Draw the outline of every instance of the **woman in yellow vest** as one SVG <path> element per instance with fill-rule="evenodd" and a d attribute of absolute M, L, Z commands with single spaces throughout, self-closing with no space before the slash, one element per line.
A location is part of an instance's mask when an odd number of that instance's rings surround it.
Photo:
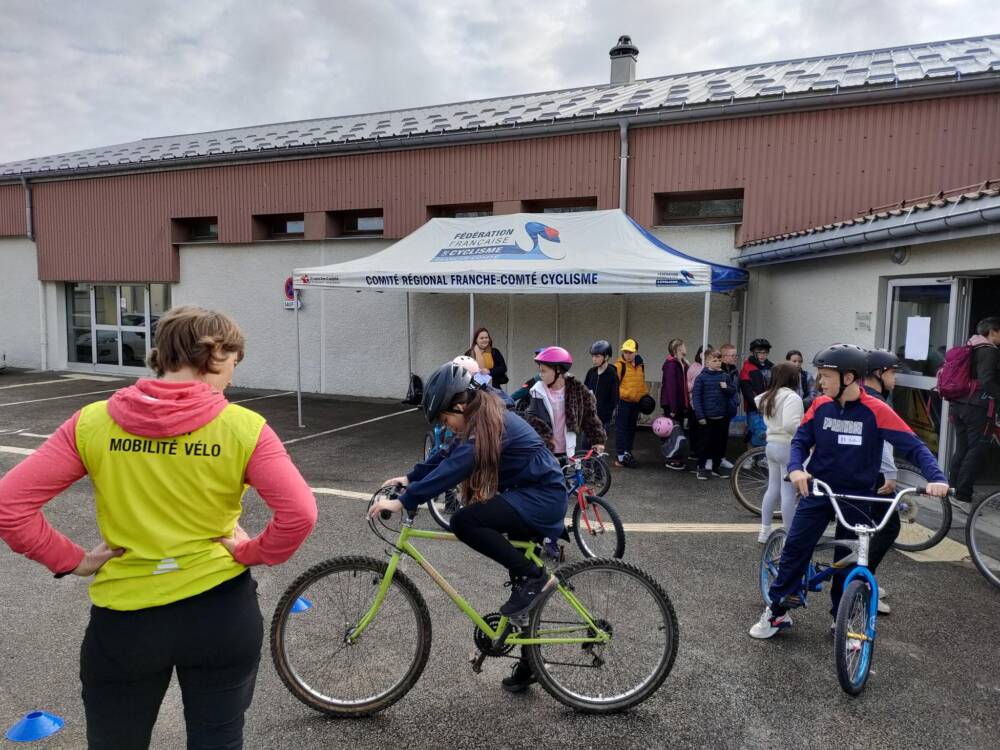
<path fill-rule="evenodd" d="M 616 368 L 619 378 L 619 403 L 615 420 L 616 434 L 615 446 L 616 450 L 615 467 L 635 467 L 636 462 L 632 454 L 632 449 L 640 410 L 639 403 L 643 396 L 649 394 L 645 379 L 643 358 L 638 354 L 637 342 L 630 337 L 624 341 L 620 350 L 620 357 L 616 363 Z"/>
<path fill-rule="evenodd" d="M 175 668 L 183 696 L 189 748 L 242 747 L 244 713 L 251 703 L 262 644 L 262 619 L 249 566 L 285 562 L 309 535 L 316 521 L 316 501 L 276 435 L 259 414 L 228 402 L 223 395 L 244 352 L 244 338 L 237 324 L 225 314 L 196 307 L 178 307 L 161 317 L 147 362 L 160 378 L 145 379 L 75 413 L 41 448 L 0 479 L 0 536 L 12 549 L 48 567 L 57 576 L 90 577 L 91 616 L 81 649 L 80 671 L 90 750 L 147 748 L 161 702 Z M 41 511 L 43 505 L 87 474 L 93 484 L 102 543 L 88 552 L 51 527 Z M 251 539 L 238 525 L 246 485 L 254 486 L 274 514 L 262 534 Z"/>

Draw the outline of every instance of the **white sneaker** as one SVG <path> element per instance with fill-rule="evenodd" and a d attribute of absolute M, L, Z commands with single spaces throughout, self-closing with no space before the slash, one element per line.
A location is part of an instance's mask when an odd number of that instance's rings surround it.
<path fill-rule="evenodd" d="M 765 544 L 772 531 L 771 526 L 762 526 L 758 536 L 757 542 L 760 544 Z"/>
<path fill-rule="evenodd" d="M 787 613 L 778 617 L 773 616 L 770 608 L 768 607 L 764 611 L 760 619 L 749 631 L 750 636 L 757 639 L 765 639 L 770 638 L 777 634 L 780 630 L 788 628 L 793 624 L 791 618 Z"/>
<path fill-rule="evenodd" d="M 732 469 L 734 465 L 728 459 L 723 458 L 720 463 L 720 467 L 726 469 Z"/>
<path fill-rule="evenodd" d="M 891 608 L 889 604 L 883 600 L 881 594 L 877 603 L 877 610 L 878 614 L 891 614 Z"/>
<path fill-rule="evenodd" d="M 879 582 L 879 590 L 880 598 L 888 598 L 889 594 L 888 590 L 883 586 Z"/>

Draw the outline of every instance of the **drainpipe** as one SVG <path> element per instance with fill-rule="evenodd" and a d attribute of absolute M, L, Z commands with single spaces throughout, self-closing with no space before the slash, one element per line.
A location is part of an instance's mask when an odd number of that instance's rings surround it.
<path fill-rule="evenodd" d="M 620 141 L 620 172 L 619 179 L 620 183 L 619 194 L 619 207 L 622 211 L 627 213 L 627 190 L 628 168 L 628 122 L 623 120 L 619 123 Z"/>
<path fill-rule="evenodd" d="M 38 294 L 40 337 L 39 343 L 40 347 L 40 370 L 44 371 L 48 369 L 47 364 L 47 350 L 48 346 L 46 324 L 46 297 L 44 283 L 39 279 L 38 284 Z M 25 193 L 26 233 L 29 240 L 34 242 L 35 238 L 33 222 L 33 197 L 30 182 L 22 175 L 21 183 Z"/>

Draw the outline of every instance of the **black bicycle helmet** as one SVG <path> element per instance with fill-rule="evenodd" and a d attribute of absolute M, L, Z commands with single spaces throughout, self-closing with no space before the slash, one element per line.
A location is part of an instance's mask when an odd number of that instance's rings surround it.
<path fill-rule="evenodd" d="M 598 355 L 611 356 L 613 352 L 610 342 L 606 340 L 598 340 L 593 343 L 590 348 L 590 355 Z"/>
<path fill-rule="evenodd" d="M 838 400 L 847 387 L 843 379 L 844 374 L 850 372 L 854 374 L 856 382 L 860 382 L 866 373 L 868 366 L 868 352 L 860 346 L 849 344 L 835 344 L 816 354 L 813 360 L 813 366 L 817 368 L 838 370 L 840 380 L 840 387 L 837 394 L 834 398 Z"/>
<path fill-rule="evenodd" d="M 769 341 L 763 338 L 758 338 L 751 341 L 749 347 L 750 351 L 760 351 L 758 350 L 770 351 L 772 347 Z"/>
<path fill-rule="evenodd" d="M 430 423 L 434 423 L 442 412 L 450 408 L 456 396 L 468 390 L 478 389 L 468 370 L 453 363 L 448 363 L 437 369 L 428 379 L 424 387 L 422 407 L 426 420 Z"/>
<path fill-rule="evenodd" d="M 872 375 L 879 371 L 890 369 L 900 369 L 901 363 L 897 355 L 890 351 L 876 348 L 869 350 L 868 354 L 866 370 L 866 375 Z"/>

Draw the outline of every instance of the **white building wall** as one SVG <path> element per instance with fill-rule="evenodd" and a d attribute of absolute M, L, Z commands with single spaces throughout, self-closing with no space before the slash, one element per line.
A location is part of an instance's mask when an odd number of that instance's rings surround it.
<path fill-rule="evenodd" d="M 318 242 L 276 241 L 237 246 L 194 244 L 180 247 L 181 282 L 172 288 L 173 304 L 198 304 L 227 311 L 239 321 L 247 336 L 247 354 L 235 374 L 235 385 L 293 390 L 296 384 L 294 312 L 283 309 L 283 284 L 291 269 L 345 261 L 377 252 L 391 244 L 385 240 L 336 240 Z M 302 386 L 305 391 L 372 397 L 401 398 L 406 392 L 409 370 L 407 352 L 407 297 L 406 293 L 308 289 L 302 293 L 304 308 L 299 312 L 302 343 Z M 588 347 L 595 339 L 606 338 L 617 348 L 620 344 L 621 295 L 526 295 L 476 294 L 474 326 L 486 326 L 508 362 L 512 388 L 536 372 L 531 353 L 537 347 L 558 344 L 571 350 L 581 374 L 590 366 Z M 702 337 L 703 294 L 628 295 L 626 335 L 638 338 L 651 380 L 657 381 L 669 338 L 686 338 L 692 357 Z M 470 346 L 469 295 L 414 293 L 409 294 L 411 370 L 423 376 Z M 656 229 L 657 236 L 685 253 L 727 264 L 733 253 L 733 227 Z M 713 294 L 711 340 L 716 346 L 729 338 L 731 297 Z"/>
<path fill-rule="evenodd" d="M 9 366 L 35 368 L 41 367 L 40 304 L 39 284 L 37 276 L 37 255 L 35 243 L 25 237 L 0 239 L 0 322 L 0 353 L 6 353 L 6 360 Z"/>
<path fill-rule="evenodd" d="M 862 346 L 882 345 L 885 316 L 885 294 L 888 280 L 909 277 L 939 277 L 987 272 L 1000 273 L 1000 238 L 987 237 L 912 246 L 908 260 L 903 266 L 892 263 L 888 250 L 844 255 L 757 267 L 751 270 L 748 310 L 747 340 L 757 337 L 767 337 L 774 347 L 772 359 L 779 361 L 788 349 L 800 349 L 808 363 L 817 351 L 835 342 L 855 343 Z M 855 330 L 855 316 L 859 312 L 872 314 L 872 331 Z"/>

